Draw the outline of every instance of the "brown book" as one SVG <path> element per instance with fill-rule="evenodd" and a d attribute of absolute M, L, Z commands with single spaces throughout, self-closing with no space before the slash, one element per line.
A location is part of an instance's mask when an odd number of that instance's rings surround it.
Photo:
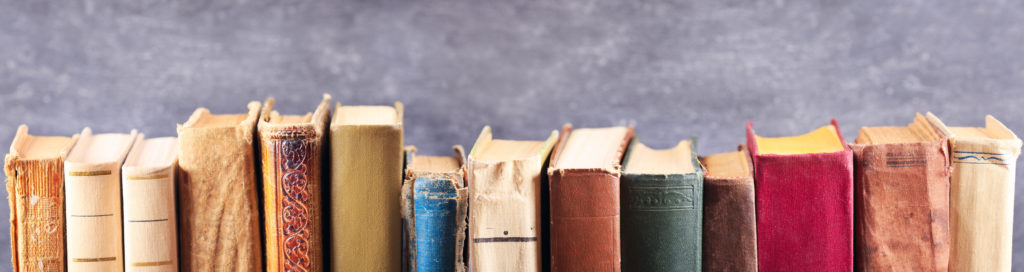
<path fill-rule="evenodd" d="M 263 269 L 261 255 L 260 230 L 254 150 L 255 128 L 260 108 L 260 102 L 250 102 L 247 114 L 212 114 L 205 108 L 198 108 L 184 124 L 178 126 L 179 154 L 178 206 L 179 218 L 179 262 L 181 271 L 258 271 Z"/>
<path fill-rule="evenodd" d="M 273 111 L 274 98 L 269 99 L 265 102 L 258 126 L 259 132 L 263 190 L 263 202 L 267 271 L 321 271 L 324 267 L 322 237 L 322 206 L 321 202 L 322 170 L 324 163 L 326 134 L 325 129 L 328 124 L 331 97 L 325 93 L 321 102 L 314 112 L 303 115 L 280 115 L 277 111 Z"/>
<path fill-rule="evenodd" d="M 63 163 L 70 150 L 75 144 L 78 138 L 77 134 L 71 137 L 37 136 L 28 134 L 28 126 L 20 125 L 9 152 L 5 157 L 5 172 L 7 176 L 7 189 L 9 197 L 12 264 L 13 271 L 65 271 L 65 221 Z"/>
<path fill-rule="evenodd" d="M 704 180 L 703 251 L 703 271 L 757 271 L 757 251 L 755 193 L 753 169 L 747 148 L 741 144 L 739 151 L 715 154 L 702 158 L 702 163 L 706 168 Z"/>
<path fill-rule="evenodd" d="M 905 127 L 864 127 L 860 129 L 855 145 L 850 145 L 854 153 L 855 169 L 854 182 L 855 222 L 854 226 L 855 270 L 860 271 L 894 270 L 899 271 L 947 271 L 950 250 L 949 231 L 949 192 L 950 164 L 946 141 L 924 117 L 918 114 L 912 123 Z"/>
<path fill-rule="evenodd" d="M 620 240 L 620 173 L 622 158 L 633 134 L 633 127 L 617 127 L 571 130 L 571 125 L 567 125 L 563 128 L 562 139 L 554 150 L 548 171 L 550 183 L 550 197 L 551 271 L 619 271 L 621 267 Z"/>

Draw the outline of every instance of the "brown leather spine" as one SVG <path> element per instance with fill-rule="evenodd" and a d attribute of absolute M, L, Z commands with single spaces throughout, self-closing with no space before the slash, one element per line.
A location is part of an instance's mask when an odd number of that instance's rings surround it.
<path fill-rule="evenodd" d="M 755 191 L 753 177 L 749 175 L 745 177 L 726 177 L 704 176 L 704 194 L 703 237 L 702 241 L 703 253 L 703 271 L 757 271 L 757 265 Z M 745 151 L 745 147 L 741 146 L 741 150 Z"/>

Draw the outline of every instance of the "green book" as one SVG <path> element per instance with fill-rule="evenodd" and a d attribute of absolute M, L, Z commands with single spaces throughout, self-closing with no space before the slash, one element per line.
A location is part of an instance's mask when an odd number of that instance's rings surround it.
<path fill-rule="evenodd" d="M 634 139 L 625 158 L 623 173 L 621 180 L 621 223 L 622 271 L 701 271 L 703 170 L 693 153 L 693 141 L 682 141 L 673 148 L 661 150 L 651 149 Z"/>

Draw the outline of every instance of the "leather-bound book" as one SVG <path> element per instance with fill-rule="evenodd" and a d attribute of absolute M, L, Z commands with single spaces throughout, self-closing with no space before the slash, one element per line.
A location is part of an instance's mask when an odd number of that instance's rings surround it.
<path fill-rule="evenodd" d="M 623 163 L 621 182 L 621 219 L 622 271 L 701 271 L 701 265 L 703 194 L 703 171 L 693 151 L 694 146 L 692 141 L 681 141 L 673 148 L 661 150 L 654 150 L 634 139 L 629 148 Z"/>
<path fill-rule="evenodd" d="M 558 138 L 558 132 L 553 130 L 546 140 L 537 141 L 494 139 L 490 127 L 484 127 L 468 156 L 467 177 L 469 188 L 469 254 L 471 271 L 520 271 L 529 272 L 542 271 L 542 255 L 543 229 L 547 227 L 542 220 L 542 180 L 544 176 L 542 170 Z"/>
<path fill-rule="evenodd" d="M 335 108 L 334 115 L 330 125 L 331 173 L 328 214 L 330 267 L 332 271 L 370 271 L 393 272 L 402 270 L 402 239 L 401 194 L 403 163 L 403 105 L 396 102 L 394 106 L 343 106 L 339 103 Z"/>
<path fill-rule="evenodd" d="M 302 115 L 282 115 L 273 110 L 274 99 L 270 98 L 264 104 L 258 125 L 263 190 L 264 240 L 267 271 L 324 271 L 321 193 L 326 146 L 326 127 L 328 123 L 330 107 L 330 96 L 325 94 L 313 113 Z"/>
<path fill-rule="evenodd" d="M 755 189 L 753 177 L 753 168 L 745 145 L 741 145 L 738 151 L 715 154 L 704 157 L 701 161 L 706 169 L 704 180 L 703 250 L 703 271 L 723 271 L 752 272 L 757 271 L 757 235 L 755 203 Z"/>
<path fill-rule="evenodd" d="M 67 255 L 69 271 L 124 271 L 122 235 L 121 167 L 130 149 L 140 136 L 134 130 L 129 134 L 118 134 L 114 133 L 93 135 L 89 128 L 85 128 L 75 146 L 70 152 L 64 164 L 65 193 L 66 197 Z"/>
<path fill-rule="evenodd" d="M 247 114 L 212 114 L 205 108 L 198 108 L 185 123 L 177 127 L 179 146 L 178 208 L 179 230 L 179 266 L 181 271 L 257 271 L 263 269 L 260 237 L 259 206 L 257 199 L 256 164 L 254 152 L 255 130 L 260 108 L 260 102 L 249 102 Z"/>
<path fill-rule="evenodd" d="M 571 130 L 571 126 L 566 124 L 562 134 L 562 139 L 554 150 L 548 171 L 550 182 L 550 198 L 551 270 L 556 272 L 563 271 L 621 271 L 620 239 L 620 180 L 621 160 L 633 134 L 633 127 L 617 127 Z"/>
<path fill-rule="evenodd" d="M 755 135 L 752 122 L 747 125 L 747 142 L 754 166 L 755 194 L 757 215 L 758 269 L 763 272 L 786 271 L 851 271 L 853 267 L 853 173 L 852 152 L 844 141 L 837 123 L 832 119 L 832 124 L 803 135 L 790 137 L 764 137 Z"/>
<path fill-rule="evenodd" d="M 402 189 L 402 212 L 405 225 L 407 271 L 429 272 L 433 271 L 446 272 L 467 271 L 464 257 L 465 247 L 468 190 L 466 186 L 463 150 L 461 146 L 454 146 L 455 156 L 416 156 L 414 147 L 407 147 L 405 179 Z"/>
<path fill-rule="evenodd" d="M 122 184 L 124 243 L 125 271 L 178 271 L 177 227 L 174 185 L 178 150 L 177 139 L 173 137 L 146 139 L 142 135 L 129 153 L 122 168 Z"/>
<path fill-rule="evenodd" d="M 27 125 L 20 125 L 17 131 L 9 152 L 5 157 L 5 164 L 4 168 L 7 178 L 6 186 L 9 199 L 12 264 L 12 271 L 18 272 L 29 271 L 65 271 L 65 237 L 64 168 L 64 160 L 79 138 L 77 134 L 71 137 L 29 135 Z"/>
<path fill-rule="evenodd" d="M 1010 271 L 1012 262 L 1013 214 L 1015 187 L 1015 172 L 1022 145 L 1021 139 L 991 115 L 985 116 L 985 127 L 948 127 L 935 115 L 928 113 L 926 118 L 949 140 L 952 169 L 950 179 L 950 226 L 950 252 L 949 271 Z"/>
<path fill-rule="evenodd" d="M 949 237 L 949 183 L 950 167 L 947 140 L 919 113 L 910 125 L 901 127 L 862 127 L 852 147 L 856 167 L 854 183 L 855 219 L 854 231 L 855 243 L 855 271 L 947 271 L 950 250 Z"/>

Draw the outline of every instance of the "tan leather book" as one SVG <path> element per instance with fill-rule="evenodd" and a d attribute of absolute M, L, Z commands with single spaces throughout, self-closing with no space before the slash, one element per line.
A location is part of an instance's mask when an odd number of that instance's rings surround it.
<path fill-rule="evenodd" d="M 1012 254 L 1014 190 L 1016 164 L 1022 145 L 1021 139 L 991 115 L 985 116 L 985 127 L 948 127 L 935 115 L 928 113 L 926 117 L 943 135 L 949 138 L 952 171 L 950 177 L 950 211 L 949 215 L 950 245 L 949 271 L 1010 271 Z"/>
<path fill-rule="evenodd" d="M 130 149 L 140 136 L 134 129 L 128 134 L 118 134 L 114 133 L 93 135 L 89 128 L 84 128 L 78 142 L 68 155 L 64 165 L 65 190 L 66 200 L 67 248 L 68 270 L 73 271 L 124 271 L 124 266 L 121 219 L 122 215 L 121 188 L 121 167 Z"/>
<path fill-rule="evenodd" d="M 740 145 L 738 151 L 714 154 L 700 159 L 707 170 L 704 177 L 703 253 L 703 271 L 722 271 L 753 272 L 757 271 L 757 238 L 755 200 L 755 190 L 752 165 L 750 156 L 745 145 Z"/>
<path fill-rule="evenodd" d="M 249 102 L 247 114 L 212 114 L 205 108 L 198 108 L 185 123 L 177 127 L 179 146 L 178 206 L 179 218 L 179 266 L 182 271 L 258 271 L 263 269 L 260 236 L 260 230 L 254 150 L 255 128 L 260 108 L 260 102 Z"/>
<path fill-rule="evenodd" d="M 273 110 L 274 102 L 273 98 L 267 100 L 264 105 L 258 126 L 260 142 L 260 153 L 262 174 L 265 247 L 267 265 L 265 271 L 322 271 L 324 267 L 322 236 L 322 211 L 321 196 L 322 176 L 326 137 L 325 130 L 329 116 L 330 96 L 324 93 L 323 99 L 314 112 L 303 115 L 282 115 Z"/>
<path fill-rule="evenodd" d="M 7 187 L 10 211 L 10 220 L 12 264 L 12 271 L 65 271 L 65 217 L 63 164 L 66 157 L 79 138 L 78 134 L 71 137 L 41 136 L 29 135 L 27 125 L 20 125 L 9 152 L 5 157 L 5 171 L 7 178 Z"/>
<path fill-rule="evenodd" d="M 329 199 L 330 266 L 332 271 L 400 271 L 402 267 L 402 227 L 400 206 L 403 160 L 403 105 L 396 102 L 394 107 L 382 106 L 336 106 L 330 128 L 331 176 Z"/>
<path fill-rule="evenodd" d="M 130 152 L 122 168 L 122 178 L 124 245 L 125 271 L 178 271 L 177 228 L 174 185 L 178 150 L 176 137 L 167 137 L 146 139 L 141 134 L 139 139 Z"/>

